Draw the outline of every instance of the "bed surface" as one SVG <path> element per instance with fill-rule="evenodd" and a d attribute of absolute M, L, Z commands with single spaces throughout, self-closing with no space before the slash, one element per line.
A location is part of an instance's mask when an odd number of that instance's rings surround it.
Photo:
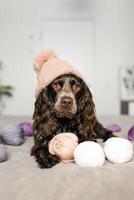
<path fill-rule="evenodd" d="M 30 156 L 30 150 L 33 144 L 33 137 L 26 137 L 23 145 L 17 147 L 5 145 L 8 153 L 8 159 L 6 162 L 0 163 L 0 200 L 99 200 L 134 200 L 134 159 L 130 162 L 123 164 L 112 164 L 108 162 L 105 162 L 104 166 L 99 168 L 84 168 L 80 167 L 73 163 L 65 164 L 61 163 L 57 165 L 50 169 L 42 169 L 38 168 L 36 162 L 35 164 L 34 158 Z M 123 130 L 119 136 L 126 137 L 128 129 L 134 124 L 134 118 L 130 117 L 122 116 L 117 117 L 98 117 L 105 127 L 107 125 L 110 123 L 116 123 L 120 125 Z M 12 123 L 16 124 L 25 121 L 31 121 L 30 117 L 14 117 L 10 116 L 4 117 L 0 116 L 0 127 L 3 127 Z"/>

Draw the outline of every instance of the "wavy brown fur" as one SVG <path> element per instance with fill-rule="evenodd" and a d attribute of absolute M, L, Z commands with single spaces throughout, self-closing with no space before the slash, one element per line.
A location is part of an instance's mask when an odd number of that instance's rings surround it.
<path fill-rule="evenodd" d="M 49 86 L 42 91 L 36 100 L 35 105 L 35 109 L 33 117 L 34 121 L 33 125 L 34 139 L 34 145 L 31 151 L 31 154 L 35 156 L 36 160 L 41 168 L 49 168 L 58 163 L 60 161 L 59 160 L 56 156 L 52 156 L 48 151 L 48 144 L 51 139 L 57 134 L 61 132 L 72 132 L 78 136 L 79 142 L 82 142 L 87 140 L 96 141 L 97 138 L 101 138 L 104 140 L 108 139 L 109 137 L 113 136 L 111 132 L 106 130 L 98 121 L 95 114 L 95 107 L 93 102 L 92 95 L 89 89 L 86 85 L 81 79 L 82 88 L 80 91 L 76 96 L 77 108 L 77 112 L 72 119 L 67 119 L 65 118 L 61 119 L 57 119 L 56 114 L 53 108 L 54 108 L 54 94 L 50 87 Z"/>

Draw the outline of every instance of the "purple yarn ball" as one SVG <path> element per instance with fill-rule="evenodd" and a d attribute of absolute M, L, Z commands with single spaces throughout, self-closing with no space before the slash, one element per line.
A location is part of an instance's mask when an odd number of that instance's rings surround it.
<path fill-rule="evenodd" d="M 0 133 L 0 137 L 1 141 L 8 145 L 12 145 L 16 146 L 20 145 L 24 143 L 24 136 L 22 128 L 19 125 L 13 124 L 9 125 L 8 126 L 1 129 Z"/>
<path fill-rule="evenodd" d="M 119 125 L 115 124 L 109 124 L 106 129 L 112 132 L 120 132 L 121 131 L 121 127 Z"/>
<path fill-rule="evenodd" d="M 134 125 L 129 129 L 128 134 L 128 138 L 130 141 L 134 141 Z"/>
<path fill-rule="evenodd" d="M 0 143 L 0 163 L 6 161 L 7 159 L 7 153 L 6 148 L 2 145 Z"/>
<path fill-rule="evenodd" d="M 18 125 L 23 129 L 23 131 L 25 136 L 32 136 L 33 132 L 33 128 L 32 123 L 28 122 L 23 122 Z"/>

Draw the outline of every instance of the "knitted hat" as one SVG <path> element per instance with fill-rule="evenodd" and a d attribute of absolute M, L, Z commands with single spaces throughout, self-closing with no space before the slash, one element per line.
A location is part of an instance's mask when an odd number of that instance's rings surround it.
<path fill-rule="evenodd" d="M 83 78 L 83 77 L 79 71 L 73 67 L 67 62 L 58 58 L 53 51 L 49 50 L 47 50 L 43 52 L 35 59 L 34 64 L 34 69 L 36 70 L 37 74 L 37 84 L 35 94 L 36 98 L 37 97 L 43 89 L 59 76 L 61 75 L 68 74 L 73 74 L 81 78 Z"/>

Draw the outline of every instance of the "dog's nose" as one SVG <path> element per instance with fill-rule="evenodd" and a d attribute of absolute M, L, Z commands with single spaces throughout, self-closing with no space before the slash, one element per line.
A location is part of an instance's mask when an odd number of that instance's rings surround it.
<path fill-rule="evenodd" d="M 72 98 L 68 97 L 64 97 L 61 99 L 61 103 L 63 107 L 71 107 L 73 103 L 73 102 Z"/>

